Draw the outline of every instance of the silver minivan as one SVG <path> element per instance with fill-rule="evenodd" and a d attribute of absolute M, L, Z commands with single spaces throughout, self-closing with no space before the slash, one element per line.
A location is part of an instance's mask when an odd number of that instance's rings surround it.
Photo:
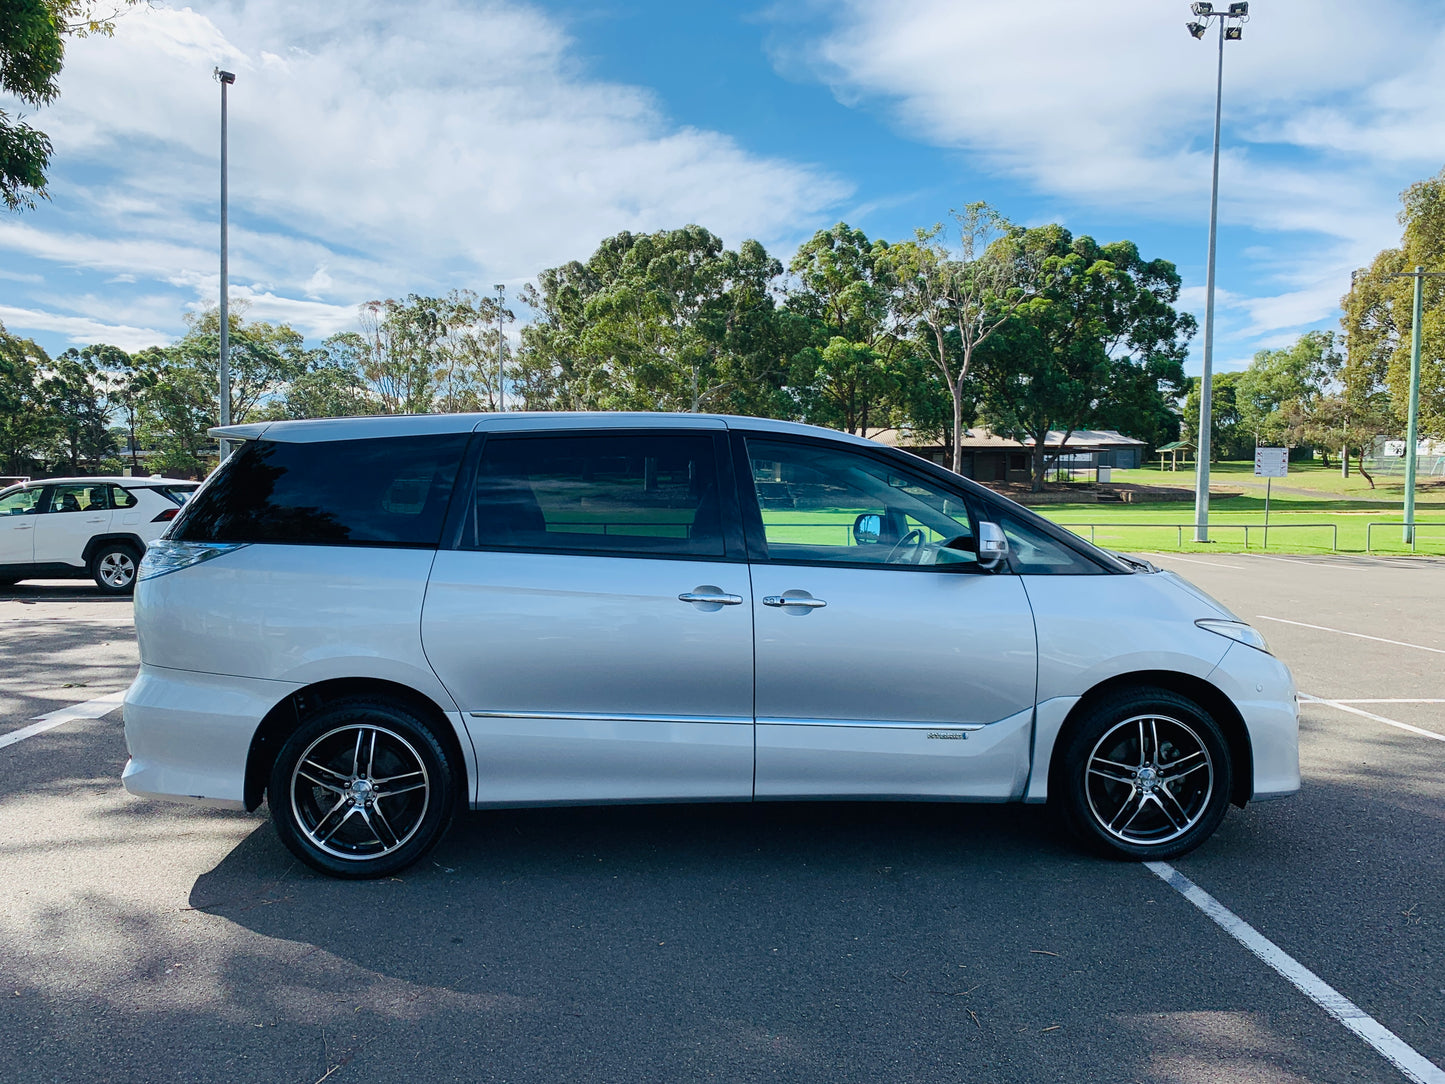
<path fill-rule="evenodd" d="M 705 415 L 516 413 L 272 422 L 215 431 L 241 444 L 144 556 L 134 601 L 142 667 L 124 702 L 130 792 L 255 810 L 266 799 L 281 840 L 304 862 L 335 877 L 372 877 L 399 871 L 435 845 L 458 809 L 570 804 L 835 799 L 1052 802 L 1078 838 L 1106 853 L 1164 859 L 1198 846 L 1234 805 L 1292 794 L 1299 788 L 1297 704 L 1291 675 L 1257 631 L 1178 576 L 1095 547 L 987 489 L 916 457 L 833 431 L 778 421 Z"/>

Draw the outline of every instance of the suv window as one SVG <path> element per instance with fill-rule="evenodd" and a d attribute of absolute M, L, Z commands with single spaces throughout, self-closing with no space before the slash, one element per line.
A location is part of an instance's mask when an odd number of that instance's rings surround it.
<path fill-rule="evenodd" d="M 569 551 L 599 551 L 614 554 L 723 556 L 722 509 L 713 436 L 690 434 L 606 435 L 489 438 L 484 446 L 462 540 L 463 547 Z"/>
<path fill-rule="evenodd" d="M 102 484 L 67 484 L 53 486 L 49 503 L 46 511 L 52 513 L 110 510 L 109 495 L 109 486 Z"/>
<path fill-rule="evenodd" d="M 120 486 L 111 486 L 111 497 L 116 508 L 120 509 L 133 507 L 139 502 L 134 494 Z"/>
<path fill-rule="evenodd" d="M 181 541 L 266 542 L 301 544 L 429 546 L 438 544 L 451 491 L 470 434 L 456 434 L 297 443 L 258 440 L 247 442 L 229 459 L 203 493 L 187 503 L 171 537 Z"/>
<path fill-rule="evenodd" d="M 0 497 L 0 516 L 34 514 L 37 510 L 37 506 L 43 489 L 37 487 L 32 489 L 20 489 Z"/>
<path fill-rule="evenodd" d="M 746 441 L 769 560 L 881 565 L 977 565 L 971 517 L 963 497 L 895 464 L 846 449 L 755 438 Z"/>

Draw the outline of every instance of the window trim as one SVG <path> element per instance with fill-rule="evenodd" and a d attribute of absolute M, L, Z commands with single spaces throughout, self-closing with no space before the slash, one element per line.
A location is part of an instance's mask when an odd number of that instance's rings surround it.
<path fill-rule="evenodd" d="M 934 485 L 950 491 L 961 499 L 968 511 L 971 531 L 978 536 L 979 504 L 975 494 L 953 483 L 955 478 L 940 478 L 933 472 L 923 472 L 916 469 L 918 463 L 928 462 L 912 456 L 905 459 L 882 445 L 876 450 L 847 443 L 785 433 L 774 433 L 763 430 L 735 429 L 733 456 L 735 468 L 735 483 L 739 491 L 749 494 L 743 503 L 743 522 L 747 532 L 749 558 L 753 563 L 797 567 L 838 568 L 890 572 L 930 573 L 948 575 L 997 574 L 972 563 L 937 565 L 886 564 L 769 556 L 765 535 L 765 528 L 751 472 L 751 460 L 747 447 L 747 438 L 811 448 L 851 452 L 910 474 L 922 474 Z"/>
<path fill-rule="evenodd" d="M 474 432 L 457 479 L 439 549 L 481 553 L 519 553 L 543 556 L 584 556 L 636 560 L 659 560 L 714 563 L 745 563 L 749 561 L 735 480 L 732 451 L 724 429 L 712 427 L 599 427 Z M 464 546 L 468 509 L 485 449 L 490 441 L 553 440 L 581 437 L 681 437 L 707 437 L 711 442 L 720 502 L 724 551 L 722 555 L 632 551 L 582 547 Z"/>

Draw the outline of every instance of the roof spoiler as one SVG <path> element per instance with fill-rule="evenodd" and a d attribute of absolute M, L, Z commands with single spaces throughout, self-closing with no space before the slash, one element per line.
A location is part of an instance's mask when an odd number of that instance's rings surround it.
<path fill-rule="evenodd" d="M 268 421 L 256 423 L 212 427 L 207 430 L 209 436 L 231 440 L 249 440 L 259 438 L 272 423 Z"/>

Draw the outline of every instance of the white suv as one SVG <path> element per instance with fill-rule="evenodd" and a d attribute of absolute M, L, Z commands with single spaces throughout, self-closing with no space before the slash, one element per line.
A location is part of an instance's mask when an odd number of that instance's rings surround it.
<path fill-rule="evenodd" d="M 848 435 L 780 421 L 699 415 L 499 414 L 272 422 L 220 431 L 241 444 L 142 561 L 134 608 L 142 667 L 124 702 L 130 792 L 255 809 L 266 797 L 281 840 L 309 865 L 339 877 L 379 876 L 405 867 L 437 840 L 458 808 L 621 802 L 843 799 L 1054 802 L 1081 838 L 1115 855 L 1167 859 L 1210 836 L 1230 805 L 1291 794 L 1299 788 L 1297 705 L 1291 676 L 1257 631 L 1175 575 L 1101 550 L 996 494 L 928 462 Z"/>
<path fill-rule="evenodd" d="M 124 595 L 133 590 L 138 564 L 147 544 L 162 535 L 198 482 L 157 477 L 79 477 L 36 480 L 0 491 L 0 586 L 10 586 L 25 578 L 93 578 L 101 592 Z"/>

